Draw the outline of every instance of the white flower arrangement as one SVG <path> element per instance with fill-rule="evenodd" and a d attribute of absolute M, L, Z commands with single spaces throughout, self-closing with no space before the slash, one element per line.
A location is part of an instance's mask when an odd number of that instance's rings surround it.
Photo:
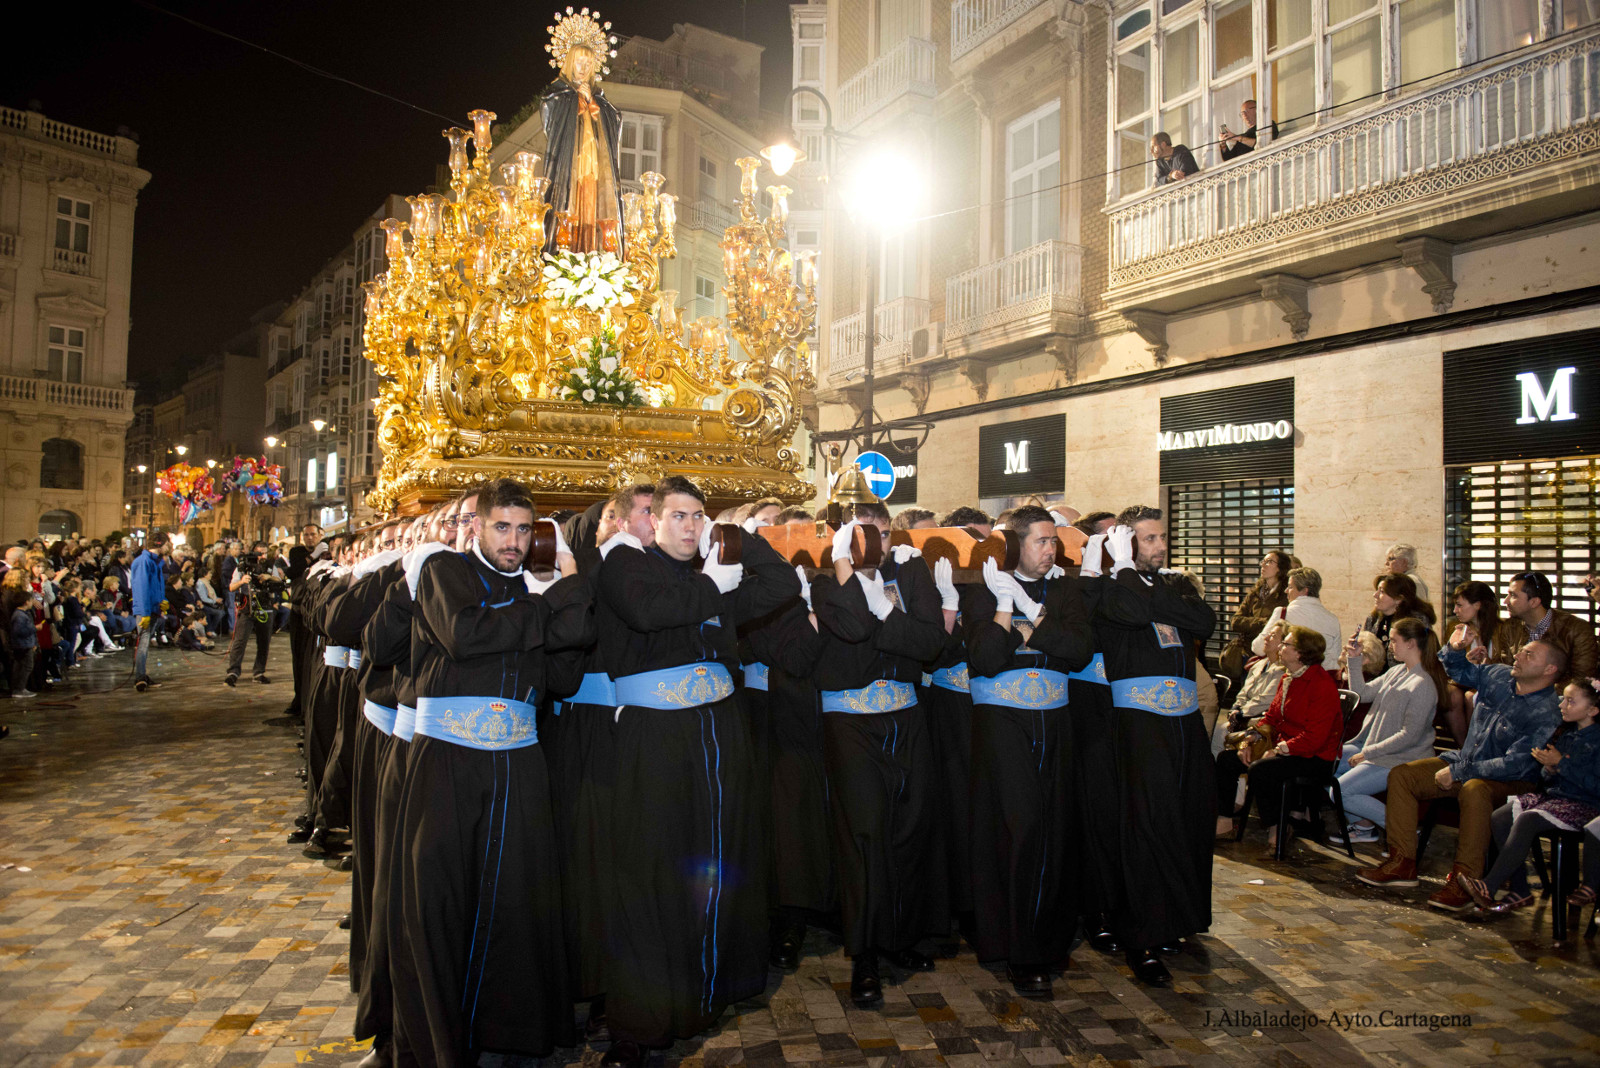
<path fill-rule="evenodd" d="M 622 364 L 614 330 L 608 326 L 604 331 L 573 350 L 576 359 L 559 386 L 558 395 L 561 400 L 575 400 L 587 405 L 646 406 L 648 400 L 633 372 Z"/>
<path fill-rule="evenodd" d="M 580 308 L 601 312 L 615 305 L 629 306 L 634 303 L 636 284 L 628 272 L 626 264 L 612 252 L 588 253 L 560 251 L 545 256 L 543 272 L 545 299 L 562 306 Z"/>

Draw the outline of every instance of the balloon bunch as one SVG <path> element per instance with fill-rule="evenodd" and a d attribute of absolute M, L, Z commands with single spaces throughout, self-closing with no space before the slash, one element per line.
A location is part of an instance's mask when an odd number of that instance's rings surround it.
<path fill-rule="evenodd" d="M 209 511 L 222 496 L 215 487 L 210 473 L 206 468 L 179 462 L 160 472 L 156 480 L 158 488 L 172 499 L 177 511 L 179 524 L 186 524 Z"/>
<path fill-rule="evenodd" d="M 256 458 L 236 456 L 233 461 L 232 469 L 223 481 L 224 490 L 235 489 L 245 494 L 252 505 L 278 505 L 282 499 L 281 466 L 269 463 L 265 457 Z"/>

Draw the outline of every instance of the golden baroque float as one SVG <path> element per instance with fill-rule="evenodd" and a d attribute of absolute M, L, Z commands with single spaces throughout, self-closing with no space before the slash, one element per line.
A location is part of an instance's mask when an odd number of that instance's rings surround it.
<path fill-rule="evenodd" d="M 367 503 L 386 513 L 412 513 L 473 484 L 504 475 L 521 479 L 548 505 L 588 503 L 631 481 L 669 471 L 694 478 L 717 506 L 762 495 L 797 502 L 813 497 L 814 487 L 796 476 L 801 463 L 792 442 L 816 381 L 806 339 L 815 323 L 815 263 L 806 258 L 798 267 L 784 247 L 788 189 L 769 186 L 770 215 L 757 216 L 757 158 L 741 158 L 740 218 L 723 236 L 729 319 L 685 322 L 660 287 L 659 260 L 674 257 L 675 201 L 658 173 L 642 175 L 642 192 L 623 194 L 621 250 L 614 229 L 601 231 L 602 251 L 571 252 L 572 218 L 550 209 L 549 185 L 536 154 L 521 152 L 493 173 L 490 161 L 493 112 L 470 114 L 473 130 L 448 129 L 450 192 L 410 197 L 411 219 L 384 221 L 388 270 L 365 285 L 364 349 L 381 379 L 375 414 L 383 466 Z M 626 404 L 587 400 L 571 385 L 604 358 L 612 375 L 637 380 Z"/>

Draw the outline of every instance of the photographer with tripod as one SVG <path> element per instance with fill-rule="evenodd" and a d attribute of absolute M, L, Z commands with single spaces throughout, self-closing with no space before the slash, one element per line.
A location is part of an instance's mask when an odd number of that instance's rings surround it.
<path fill-rule="evenodd" d="M 251 552 L 242 555 L 228 587 L 235 600 L 238 616 L 229 644 L 229 663 L 224 682 L 230 687 L 236 686 L 241 671 L 245 647 L 249 634 L 254 634 L 256 646 L 252 675 L 257 682 L 264 685 L 270 682 L 265 672 L 270 647 L 275 610 L 282 599 L 287 580 L 272 567 L 272 560 L 267 557 L 265 542 L 255 542 Z"/>

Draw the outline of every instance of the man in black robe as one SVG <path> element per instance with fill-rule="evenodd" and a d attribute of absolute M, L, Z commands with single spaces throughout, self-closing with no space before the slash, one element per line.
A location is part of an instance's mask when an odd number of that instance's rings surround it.
<path fill-rule="evenodd" d="M 835 533 L 832 554 L 833 575 L 820 574 L 812 585 L 812 597 L 823 640 L 814 679 L 820 694 L 845 950 L 853 959 L 851 997 L 859 1007 L 882 1001 L 879 954 L 907 971 L 929 971 L 934 962 L 915 947 L 925 935 L 947 935 L 949 916 L 941 844 L 934 832 L 936 770 L 930 736 L 915 693 L 925 663 L 937 658 L 945 643 L 941 601 L 928 567 L 909 545 L 886 554 L 876 575 L 853 569 L 850 548 L 857 524 L 877 526 L 883 544 L 888 545 L 889 516 L 883 504 L 857 504 L 854 519 Z"/>
<path fill-rule="evenodd" d="M 1102 584 L 1094 625 L 1112 694 L 1118 804 L 1111 817 L 1118 821 L 1117 885 L 1112 889 L 1113 929 L 1137 978 L 1150 985 L 1164 985 L 1172 979 L 1158 952 L 1178 953 L 1180 939 L 1208 929 L 1211 918 L 1211 862 L 1215 812 L 1214 767 L 1195 689 L 1194 648 L 1212 633 L 1216 617 L 1186 579 L 1161 572 L 1167 558 L 1167 537 L 1160 510 L 1136 506 L 1124 510 L 1105 538 L 1113 568 Z"/>
<path fill-rule="evenodd" d="M 740 562 L 726 563 L 712 546 L 703 493 L 688 479 L 670 475 L 657 483 L 651 510 L 656 544 L 642 550 L 625 544 L 609 550 L 600 568 L 598 619 L 601 659 L 614 677 L 616 689 L 612 864 L 605 931 L 612 952 L 605 978 L 606 1006 L 613 1042 L 603 1064 L 640 1065 L 651 1049 L 708 1029 L 727 1005 L 760 993 L 766 985 L 766 897 L 758 812 L 760 792 L 747 721 L 734 698 L 732 673 L 739 665 L 735 628 L 741 620 L 768 614 L 799 593 L 795 571 L 761 538 L 743 537 Z"/>
<path fill-rule="evenodd" d="M 1053 972 L 1065 970 L 1077 924 L 1074 875 L 1078 856 L 1072 777 L 1068 672 L 1086 667 L 1093 653 L 1092 631 L 1077 581 L 1056 568 L 1056 521 L 1042 508 L 1024 505 L 1008 515 L 1005 525 L 1022 540 L 1015 572 L 1001 571 L 993 559 L 985 561 L 984 584 L 967 586 L 961 609 L 967 642 L 974 725 L 972 827 L 976 949 L 979 961 L 1002 960 L 1019 995 L 1049 997 Z"/>
<path fill-rule="evenodd" d="M 973 708 L 970 692 L 968 656 L 960 609 L 960 588 L 954 583 L 952 560 L 942 557 L 931 570 L 940 598 L 945 634 L 941 653 L 925 666 L 923 684 L 919 691 L 919 703 L 924 707 L 936 764 L 936 832 L 943 846 L 951 935 L 943 947 L 945 955 L 954 956 L 959 949 L 960 934 L 976 938 L 971 865 L 971 775 Z"/>
<path fill-rule="evenodd" d="M 291 611 L 289 625 L 294 694 L 284 714 L 296 718 L 303 718 L 302 696 L 305 679 L 304 658 L 307 637 L 304 621 L 295 604 L 306 574 L 315 560 L 313 554 L 321 538 L 321 527 L 308 522 L 302 529 L 299 542 L 290 549 L 287 576 L 290 583 L 290 595 Z"/>
<path fill-rule="evenodd" d="M 577 650 L 593 640 L 592 607 L 567 555 L 560 560 L 565 577 L 544 584 L 522 568 L 534 531 L 533 501 L 522 485 L 506 478 L 486 485 L 478 495 L 475 539 L 465 554 L 435 553 L 421 567 L 415 595 L 413 656 L 417 718 L 399 819 L 407 848 L 398 896 L 406 952 L 393 952 L 397 1064 L 471 1065 L 482 1050 L 540 1057 L 571 1041 L 572 1008 L 561 923 L 559 861 L 544 754 L 538 742 L 535 707 L 541 692 L 576 683 Z"/>

